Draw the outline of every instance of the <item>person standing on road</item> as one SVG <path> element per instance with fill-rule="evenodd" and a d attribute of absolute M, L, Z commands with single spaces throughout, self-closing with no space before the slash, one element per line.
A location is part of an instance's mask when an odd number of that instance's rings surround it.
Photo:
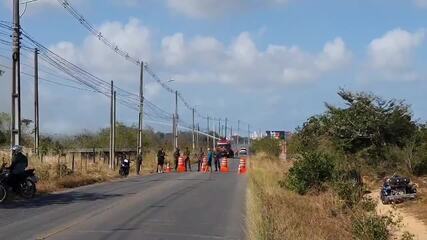
<path fill-rule="evenodd" d="M 175 171 L 177 171 L 178 165 L 178 160 L 180 156 L 180 149 L 178 148 L 177 147 L 174 153 L 174 159 L 175 167 Z"/>
<path fill-rule="evenodd" d="M 136 164 L 136 171 L 137 175 L 141 175 L 140 174 L 141 169 L 143 158 L 141 153 L 137 155 Z"/>
<path fill-rule="evenodd" d="M 216 171 L 220 170 L 220 163 L 221 153 L 219 149 L 216 149 L 215 154 L 215 171 L 218 172 Z"/>
<path fill-rule="evenodd" d="M 212 161 L 214 157 L 213 150 L 212 152 L 210 148 L 208 148 L 208 156 L 207 154 L 208 160 L 208 168 L 209 166 L 211 173 L 212 171 Z"/>
<path fill-rule="evenodd" d="M 200 172 L 201 170 L 203 159 L 205 156 L 205 155 L 202 148 L 200 148 L 200 151 L 198 155 L 198 171 Z"/>
<path fill-rule="evenodd" d="M 191 169 L 190 154 L 191 154 L 189 149 L 187 146 L 184 152 L 185 164 L 185 170 L 188 171 L 188 170 L 191 171 Z"/>
<path fill-rule="evenodd" d="M 164 148 L 160 148 L 160 149 L 157 154 L 157 173 L 163 173 L 163 170 L 165 158 L 166 155 L 163 149 Z"/>

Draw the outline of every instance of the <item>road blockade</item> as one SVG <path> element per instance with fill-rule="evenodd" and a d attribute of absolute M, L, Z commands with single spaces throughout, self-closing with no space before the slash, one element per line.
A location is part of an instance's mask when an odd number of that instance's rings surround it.
<path fill-rule="evenodd" d="M 165 169 L 165 173 L 171 173 L 172 172 L 172 168 L 168 162 Z"/>
<path fill-rule="evenodd" d="M 246 158 L 242 158 L 244 157 L 240 158 L 240 160 L 238 168 L 238 174 L 245 174 L 246 172 Z"/>
<path fill-rule="evenodd" d="M 209 168 L 208 161 L 207 157 L 204 157 L 202 161 L 202 172 L 204 173 L 208 173 L 210 169 Z"/>
<path fill-rule="evenodd" d="M 185 164 L 184 157 L 180 156 L 178 159 L 178 165 L 177 172 L 182 173 L 183 171 L 184 173 L 186 169 L 185 168 Z"/>
<path fill-rule="evenodd" d="M 221 161 L 220 171 L 223 173 L 228 173 L 229 171 L 228 164 L 228 160 L 227 158 L 223 158 Z"/>

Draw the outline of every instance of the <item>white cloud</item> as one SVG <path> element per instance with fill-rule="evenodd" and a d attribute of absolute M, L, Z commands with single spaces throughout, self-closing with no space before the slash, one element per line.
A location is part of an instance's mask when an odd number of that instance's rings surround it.
<path fill-rule="evenodd" d="M 372 70 L 382 73 L 387 78 L 391 78 L 414 79 L 415 74 L 412 65 L 415 51 L 423 42 L 425 38 L 425 32 L 423 31 L 412 32 L 412 33 L 398 28 L 388 32 L 380 38 L 375 39 L 369 44 L 368 49 L 369 60 L 370 64 L 369 65 Z"/>
<path fill-rule="evenodd" d="M 289 2 L 286 0 L 225 0 L 167 0 L 167 5 L 171 10 L 175 12 L 189 17 L 198 18 L 203 18 L 220 16 L 227 13 L 262 7 L 274 5 L 284 5 Z"/>
<path fill-rule="evenodd" d="M 413 0 L 417 6 L 425 8 L 426 6 L 427 8 L 427 0 Z"/>
<path fill-rule="evenodd" d="M 163 44 L 162 55 L 169 68 L 174 74 L 173 78 L 185 82 L 221 82 L 225 84 L 243 84 L 249 88 L 261 86 L 269 88 L 282 84 L 295 84 L 318 79 L 323 75 L 342 68 L 351 61 L 351 52 L 347 49 L 343 40 L 339 38 L 325 44 L 323 51 L 316 54 L 308 53 L 295 46 L 269 45 L 266 50 L 259 50 L 248 32 L 243 32 L 227 47 L 212 37 L 200 37 L 187 41 L 181 33 L 166 37 L 161 42 L 169 44 Z"/>
<path fill-rule="evenodd" d="M 85 38 L 81 46 L 77 46 L 68 42 L 61 42 L 51 46 L 51 49 L 68 60 L 80 66 L 84 66 L 96 75 L 100 76 L 105 79 L 109 79 L 118 81 L 129 86 L 139 76 L 135 70 L 135 66 L 130 63 L 125 61 L 102 43 L 99 39 L 91 35 Z M 99 27 L 99 31 L 113 43 L 130 53 L 131 55 L 151 62 L 151 34 L 148 28 L 144 27 L 138 19 L 131 18 L 128 23 L 124 24 L 117 22 L 107 22 Z"/>

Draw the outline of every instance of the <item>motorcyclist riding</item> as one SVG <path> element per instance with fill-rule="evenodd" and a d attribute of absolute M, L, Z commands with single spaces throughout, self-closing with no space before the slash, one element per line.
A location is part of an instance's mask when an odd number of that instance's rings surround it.
<path fill-rule="evenodd" d="M 22 146 L 18 145 L 14 145 L 12 148 L 12 162 L 10 166 L 6 169 L 9 169 L 10 173 L 8 181 L 12 184 L 15 180 L 17 175 L 25 173 L 25 169 L 28 167 L 28 159 L 22 152 Z"/>

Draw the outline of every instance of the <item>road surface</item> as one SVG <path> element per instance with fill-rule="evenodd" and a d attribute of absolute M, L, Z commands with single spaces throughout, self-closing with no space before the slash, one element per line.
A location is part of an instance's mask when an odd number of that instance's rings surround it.
<path fill-rule="evenodd" d="M 2 239 L 59 239 L 63 240 L 72 239 L 103 239 L 107 240 L 120 239 L 180 239 L 184 240 L 201 239 L 245 239 L 245 199 L 246 177 L 237 175 L 237 160 L 230 160 L 232 173 L 226 174 L 215 173 L 207 174 L 195 172 L 180 174 L 158 174 L 141 177 L 132 177 L 123 180 L 78 188 L 70 191 L 39 198 L 28 202 L 10 203 L 0 206 L 0 235 Z"/>

